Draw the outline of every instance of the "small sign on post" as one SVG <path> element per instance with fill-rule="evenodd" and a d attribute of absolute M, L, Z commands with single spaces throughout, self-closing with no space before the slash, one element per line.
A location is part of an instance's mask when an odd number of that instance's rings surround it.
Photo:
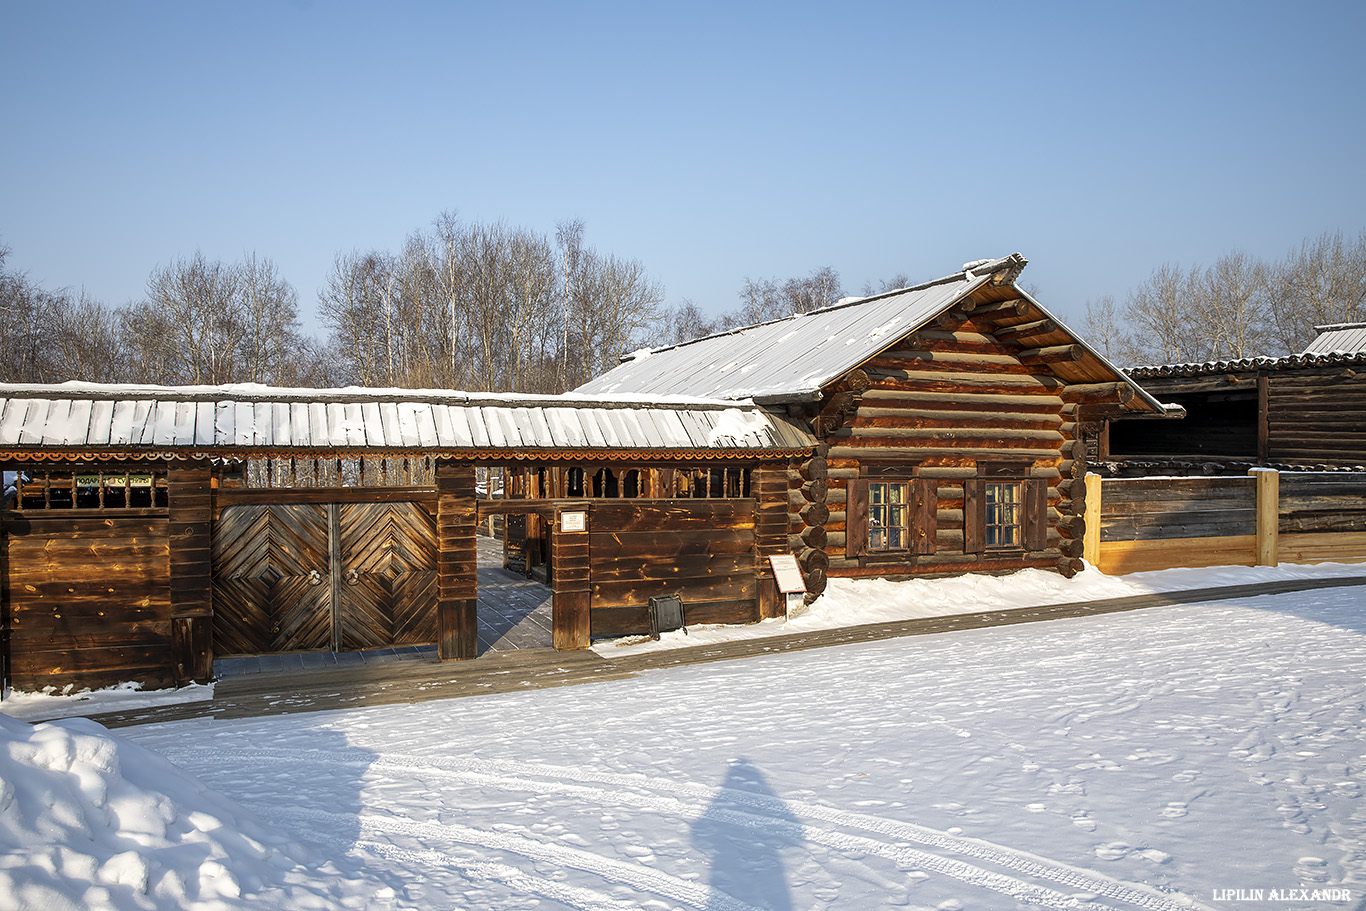
<path fill-rule="evenodd" d="M 785 595 L 785 614 L 788 619 L 799 615 L 804 609 L 804 595 L 806 588 L 795 555 L 789 554 L 769 555 L 770 562 L 779 591 Z"/>
<path fill-rule="evenodd" d="M 560 532 L 583 532 L 586 528 L 586 512 L 582 511 L 567 511 L 560 514 Z"/>

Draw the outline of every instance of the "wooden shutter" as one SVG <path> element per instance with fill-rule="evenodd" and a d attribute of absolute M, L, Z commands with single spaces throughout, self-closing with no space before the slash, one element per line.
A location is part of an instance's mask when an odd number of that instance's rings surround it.
<path fill-rule="evenodd" d="M 913 506 L 913 514 L 911 520 L 912 543 L 910 549 L 913 554 L 931 554 L 935 552 L 937 533 L 937 482 L 929 479 L 918 479 L 910 484 Z"/>
<path fill-rule="evenodd" d="M 1047 483 L 1044 479 L 1032 478 L 1023 481 L 1023 528 L 1024 546 L 1027 551 L 1040 551 L 1045 549 L 1047 545 L 1048 516 L 1047 507 Z"/>
<path fill-rule="evenodd" d="M 867 552 L 868 540 L 868 516 L 869 482 L 859 479 L 851 479 L 848 483 L 846 503 L 846 557 L 852 559 L 859 557 Z"/>
<path fill-rule="evenodd" d="M 964 553 L 985 553 L 985 510 L 984 481 L 978 478 L 964 480 L 963 532 L 964 536 Z"/>

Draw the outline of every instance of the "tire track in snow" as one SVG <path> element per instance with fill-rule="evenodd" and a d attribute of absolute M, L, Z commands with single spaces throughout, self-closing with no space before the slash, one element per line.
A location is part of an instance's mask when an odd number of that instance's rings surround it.
<path fill-rule="evenodd" d="M 343 827 L 359 818 L 362 841 L 378 834 L 408 836 L 426 841 L 436 837 L 479 848 L 503 851 L 561 867 L 575 868 L 609 881 L 620 882 L 640 891 L 658 895 L 703 911 L 764 911 L 708 886 L 686 880 L 641 864 L 622 861 L 590 851 L 526 836 L 466 826 L 456 823 L 429 822 L 361 813 L 359 817 L 306 807 L 250 807 L 273 821 L 296 820 Z M 439 852 L 433 852 L 434 857 L 446 858 L 451 865 L 463 867 L 462 861 Z M 583 891 L 609 901 L 613 900 L 591 890 Z M 426 852 L 413 852 L 414 857 Z M 592 904 L 580 907 L 598 907 Z"/>
<path fill-rule="evenodd" d="M 518 867 L 490 861 L 459 861 L 439 851 L 401 849 L 387 843 L 371 841 L 356 842 L 356 847 L 389 859 L 415 865 L 456 868 L 473 879 L 486 881 L 492 884 L 511 887 L 523 893 L 535 894 L 584 911 L 639 911 L 639 902 L 616 899 L 593 890 L 533 875 Z"/>
<path fill-rule="evenodd" d="M 379 771 L 390 770 L 432 774 L 503 789 L 582 797 L 596 803 L 613 802 L 629 804 L 658 813 L 666 811 L 685 819 L 710 818 L 754 830 L 778 833 L 839 850 L 858 852 L 909 864 L 1041 906 L 1062 909 L 1094 907 L 1089 901 L 965 862 L 905 846 L 786 821 L 769 814 L 795 817 L 923 845 L 1150 911 L 1213 911 L 1189 896 L 1169 894 L 980 839 L 957 836 L 920 825 L 806 802 L 767 797 L 749 792 L 670 780 L 663 795 L 658 780 L 641 774 L 601 772 L 588 769 L 516 762 L 377 755 L 368 751 L 252 750 L 230 752 L 226 757 L 353 766 Z M 182 750 L 166 752 L 170 758 L 206 755 L 219 764 L 226 756 L 219 751 Z M 717 808 L 714 803 L 718 797 L 757 813 Z M 593 782 L 611 787 L 596 787 L 582 782 Z M 678 799 L 681 793 L 697 802 Z"/>

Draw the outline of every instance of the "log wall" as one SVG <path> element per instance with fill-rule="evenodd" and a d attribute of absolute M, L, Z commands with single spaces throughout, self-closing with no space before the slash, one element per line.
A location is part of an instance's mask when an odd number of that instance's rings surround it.
<path fill-rule="evenodd" d="M 179 683 L 173 642 L 170 523 L 165 508 L 136 515 L 84 514 L 8 514 L 4 522 L 7 600 L 10 622 L 11 685 L 18 690 L 40 690 L 47 685 L 96 688 L 130 680 L 163 687 Z"/>
<path fill-rule="evenodd" d="M 1273 463 L 1310 465 L 1355 466 L 1366 464 L 1366 375 L 1341 367 L 1270 371 L 1267 385 L 1267 460 Z"/>
<path fill-rule="evenodd" d="M 1283 367 L 1201 374 L 1144 377 L 1138 381 L 1161 401 L 1184 406 L 1188 414 L 1184 420 L 1111 421 L 1102 460 L 1230 460 L 1261 465 L 1351 467 L 1366 465 L 1366 374 L 1342 365 L 1328 367 Z"/>
<path fill-rule="evenodd" d="M 823 404 L 840 424 L 833 427 L 822 414 L 827 475 L 822 506 L 827 511 L 825 551 L 829 575 L 890 577 L 970 571 L 1009 571 L 1027 567 L 1056 568 L 1069 575 L 1080 569 L 1080 513 L 1085 456 L 1077 429 L 1080 409 L 1089 398 L 1103 397 L 1109 390 L 1067 386 L 1044 365 L 1024 363 L 1019 345 L 996 340 L 1002 328 L 988 316 L 952 312 L 864 365 L 867 388 L 855 389 L 856 405 L 835 410 L 840 389 Z M 916 473 L 933 493 L 935 515 L 923 525 L 932 533 L 931 553 L 848 556 L 849 501 L 852 482 L 865 475 L 868 464 L 917 465 Z M 982 552 L 965 535 L 965 492 L 983 463 L 1026 463 L 1022 477 L 1042 482 L 1047 505 L 1046 527 L 1031 549 L 1010 553 Z M 806 481 L 796 470 L 790 476 L 793 513 L 812 509 L 802 488 Z M 792 522 L 793 534 L 801 534 L 805 525 Z"/>
<path fill-rule="evenodd" d="M 635 500 L 593 501 L 590 519 L 589 572 L 591 635 L 595 637 L 645 634 L 649 632 L 648 598 L 677 593 L 682 596 L 688 623 L 748 623 L 759 619 L 756 568 L 756 501 L 752 499 L 725 500 Z"/>

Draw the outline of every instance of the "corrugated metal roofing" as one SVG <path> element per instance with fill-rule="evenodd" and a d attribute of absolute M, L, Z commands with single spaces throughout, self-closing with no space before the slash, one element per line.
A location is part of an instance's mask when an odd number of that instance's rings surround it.
<path fill-rule="evenodd" d="M 639 354 L 576 390 L 588 394 L 680 394 L 732 400 L 780 401 L 813 397 L 826 385 L 912 331 L 988 280 L 989 275 L 964 272 L 926 285 L 835 306 Z"/>
<path fill-rule="evenodd" d="M 572 396 L 544 398 L 394 390 L 291 390 L 257 386 L 203 387 L 137 387 L 68 384 L 48 386 L 0 385 L 0 451 L 92 449 L 109 452 L 167 451 L 308 453 L 379 451 L 459 454 L 479 450 L 555 451 L 597 449 L 653 451 L 746 450 L 808 450 L 817 443 L 808 430 L 793 420 L 752 405 L 698 401 L 643 402 Z"/>
<path fill-rule="evenodd" d="M 1353 354 L 1366 352 L 1366 323 L 1345 323 L 1314 327 L 1319 334 L 1306 348 L 1302 354 L 1306 355 L 1332 353 Z"/>

